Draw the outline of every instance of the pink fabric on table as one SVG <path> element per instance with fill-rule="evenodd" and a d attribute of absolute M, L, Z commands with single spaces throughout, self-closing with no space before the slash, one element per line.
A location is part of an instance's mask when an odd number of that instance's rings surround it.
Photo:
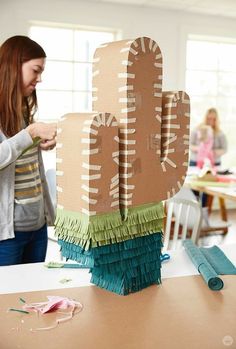
<path fill-rule="evenodd" d="M 78 309 L 77 313 L 81 311 L 83 307 L 81 303 L 65 297 L 57 296 L 47 296 L 48 300 L 47 302 L 42 302 L 27 304 L 23 304 L 22 308 L 27 311 L 34 311 L 38 313 L 43 314 L 56 311 L 59 310 L 67 310 L 66 314 L 63 312 L 66 316 L 64 317 L 57 318 L 54 325 L 47 327 L 32 329 L 30 330 L 32 331 L 47 330 L 57 327 L 58 324 L 66 321 L 72 319 L 73 315 L 75 314 L 75 310 Z M 57 312 L 61 314 L 62 312 Z"/>
<path fill-rule="evenodd" d="M 203 168 L 204 165 L 207 158 L 209 160 L 212 167 L 214 167 L 214 163 L 215 163 L 214 159 L 213 146 L 213 138 L 209 138 L 207 141 L 203 142 L 200 143 L 198 152 L 197 157 L 197 167 L 202 168 Z"/>

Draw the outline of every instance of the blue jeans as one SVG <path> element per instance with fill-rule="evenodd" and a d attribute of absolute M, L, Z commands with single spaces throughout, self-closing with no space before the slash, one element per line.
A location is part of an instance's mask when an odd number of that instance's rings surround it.
<path fill-rule="evenodd" d="M 29 232 L 15 232 L 15 238 L 0 241 L 0 266 L 18 264 L 42 262 L 45 260 L 47 248 L 48 239 L 47 232 L 47 226 L 46 223 L 43 227 L 35 231 Z"/>
<path fill-rule="evenodd" d="M 197 166 L 197 162 L 193 160 L 190 160 L 189 165 L 190 166 Z M 221 162 L 217 162 L 213 165 L 218 166 L 222 165 L 221 164 Z"/>

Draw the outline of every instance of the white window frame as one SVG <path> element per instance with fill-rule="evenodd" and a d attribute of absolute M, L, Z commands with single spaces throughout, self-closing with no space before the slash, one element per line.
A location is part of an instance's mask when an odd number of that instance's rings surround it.
<path fill-rule="evenodd" d="M 66 112 L 87 112 L 91 111 L 92 107 L 92 89 L 76 89 L 73 87 L 70 89 L 62 90 L 64 89 L 48 88 L 44 88 L 43 81 L 42 84 L 38 86 L 37 91 L 39 106 L 38 111 L 36 115 L 36 120 L 49 121 L 54 121 L 58 119 Z M 66 29 L 72 31 L 73 39 L 74 41 L 74 32 L 91 32 L 97 33 L 101 32 L 108 33 L 113 35 L 113 41 L 121 39 L 121 31 L 116 29 L 97 27 L 89 27 L 74 25 L 37 22 L 30 22 L 29 36 L 36 40 L 40 44 L 44 47 L 43 43 L 39 42 L 31 33 L 31 29 L 34 27 L 48 28 L 59 29 Z M 51 113 L 52 116 L 43 117 L 43 113 L 45 115 L 50 114 L 50 112 L 46 113 L 41 112 L 42 107 L 43 103 L 43 97 L 39 97 L 44 93 L 54 93 L 57 92 L 63 92 L 67 94 L 68 98 L 71 98 L 71 106 L 67 108 L 65 107 L 60 114 L 54 115 Z M 92 60 L 87 60 L 79 61 L 72 59 L 68 61 L 67 60 L 57 59 L 47 57 L 46 69 L 42 76 L 42 80 L 44 81 L 44 75 L 46 74 L 48 65 L 59 62 L 62 63 L 68 63 L 72 64 L 73 68 L 73 73 L 75 68 L 76 64 L 83 64 L 88 66 L 87 71 L 92 70 Z M 80 94 L 85 94 L 88 96 L 85 99 L 88 106 L 84 108 L 75 106 L 75 98 L 73 97 L 75 93 Z M 88 73 L 89 77 L 88 76 L 87 86 L 93 86 L 91 81 L 92 77 L 91 73 Z M 73 42 L 73 50 L 75 46 L 75 42 Z M 48 106 L 52 108 L 52 104 Z"/>
<path fill-rule="evenodd" d="M 210 95 L 198 94 L 198 95 L 193 93 L 191 88 L 187 82 L 188 73 L 195 69 L 189 69 L 187 58 L 186 60 L 186 92 L 190 95 L 191 111 L 191 129 L 195 128 L 203 119 L 204 116 L 207 109 L 211 107 L 216 107 L 219 113 L 221 127 L 224 133 L 226 134 L 228 142 L 228 150 L 226 154 L 222 157 L 223 166 L 233 168 L 231 167 L 236 167 L 236 159 L 234 154 L 234 150 L 236 146 L 236 142 L 235 137 L 233 134 L 235 129 L 234 122 L 236 111 L 236 103 L 232 103 L 236 99 L 236 94 L 230 96 L 224 95 L 220 93 L 220 82 L 219 77 L 221 73 L 225 73 L 225 71 L 220 69 L 219 66 L 215 69 L 206 70 L 208 69 L 195 70 L 201 73 L 210 71 L 214 74 L 217 81 L 216 93 L 210 97 Z M 232 44 L 236 46 L 236 40 L 231 38 L 211 36 L 198 35 L 188 34 L 187 40 L 193 41 L 214 43 L 220 45 L 228 44 Z M 225 105 L 227 102 L 228 110 L 222 106 L 222 102 L 219 100 L 222 100 L 225 99 Z M 228 71 L 226 72 L 229 73 L 236 74 L 236 59 L 235 61 L 235 67 L 232 72 Z M 202 99 L 202 103 L 196 103 L 197 97 Z M 186 50 L 186 58 L 188 53 L 188 47 Z"/>

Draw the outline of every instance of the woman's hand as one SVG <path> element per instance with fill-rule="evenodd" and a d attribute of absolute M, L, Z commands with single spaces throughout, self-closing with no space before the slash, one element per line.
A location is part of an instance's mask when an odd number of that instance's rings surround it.
<path fill-rule="evenodd" d="M 57 132 L 57 124 L 55 123 L 51 123 L 35 122 L 37 123 L 30 124 L 26 129 L 29 133 L 32 139 L 38 137 L 43 141 L 50 141 L 55 139 Z"/>
<path fill-rule="evenodd" d="M 220 157 L 226 153 L 226 150 L 224 149 L 214 149 L 214 156 L 216 157 Z"/>
<path fill-rule="evenodd" d="M 51 150 L 55 147 L 56 143 L 57 128 L 57 124 L 55 123 L 49 123 L 37 122 L 28 126 L 26 129 L 29 133 L 32 139 L 39 137 L 41 140 L 40 144 L 40 148 L 43 150 Z"/>
<path fill-rule="evenodd" d="M 42 150 L 50 150 L 54 149 L 54 148 L 56 145 L 56 139 L 51 140 L 41 141 L 39 145 Z"/>
<path fill-rule="evenodd" d="M 197 153 L 199 150 L 199 145 L 190 145 L 190 150 L 195 153 Z"/>

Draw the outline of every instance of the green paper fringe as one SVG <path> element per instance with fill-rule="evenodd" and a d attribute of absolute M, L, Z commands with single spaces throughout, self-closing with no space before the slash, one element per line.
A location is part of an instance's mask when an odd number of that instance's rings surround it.
<path fill-rule="evenodd" d="M 124 241 L 129 239 L 152 234 L 156 231 L 160 231 L 163 226 L 162 219 L 155 221 L 149 222 L 145 224 L 134 226 L 126 227 L 128 226 L 122 226 L 112 230 L 108 230 L 104 232 L 98 232 L 93 236 L 89 236 L 86 234 L 80 237 L 75 237 L 74 232 L 68 231 L 70 230 L 62 229 L 58 228 L 56 232 L 58 238 L 78 245 L 87 250 L 93 248 L 100 246 L 104 246 L 108 244 L 112 244 Z"/>
<path fill-rule="evenodd" d="M 162 230 L 163 225 L 164 211 L 162 202 L 155 204 L 150 204 L 128 209 L 128 215 L 125 221 L 122 221 L 119 211 L 111 213 L 92 216 L 88 216 L 79 212 L 74 212 L 57 209 L 57 214 L 55 222 L 55 233 L 58 239 L 79 245 L 86 250 L 99 246 L 107 245 L 124 241 L 129 239 L 152 234 L 153 232 Z"/>
<path fill-rule="evenodd" d="M 23 155 L 31 149 L 39 145 L 41 141 L 42 141 L 40 137 L 35 137 L 33 140 L 33 141 L 32 145 L 29 146 L 22 151 L 21 155 Z"/>

